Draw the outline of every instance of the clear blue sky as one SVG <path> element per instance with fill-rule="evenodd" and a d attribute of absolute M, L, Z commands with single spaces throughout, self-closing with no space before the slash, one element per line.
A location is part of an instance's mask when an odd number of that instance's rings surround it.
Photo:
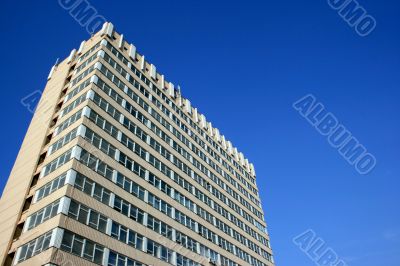
<path fill-rule="evenodd" d="M 400 2 L 395 0 L 360 0 L 361 5 L 377 19 L 377 28 L 372 34 L 364 38 L 357 35 L 328 4 L 326 0 L 312 1 L 289 0 L 285 1 L 157 1 L 90 1 L 131 42 L 175 84 L 180 84 L 184 95 L 254 163 L 276 259 L 278 266 L 301 266 L 315 264 L 292 243 L 292 238 L 310 227 L 351 266 L 399 266 L 400 262 L 399 97 Z M 1 5 L 2 51 L 1 78 L 2 90 L 0 120 L 3 126 L 0 141 L 1 151 L 0 188 L 4 187 L 32 115 L 20 104 L 20 99 L 35 90 L 43 88 L 50 69 L 58 57 L 64 58 L 89 35 L 56 1 L 18 1 L 4 0 Z M 353 134 L 378 160 L 377 168 L 369 175 L 359 175 L 318 132 L 292 108 L 292 103 L 308 93 L 315 95 Z"/>

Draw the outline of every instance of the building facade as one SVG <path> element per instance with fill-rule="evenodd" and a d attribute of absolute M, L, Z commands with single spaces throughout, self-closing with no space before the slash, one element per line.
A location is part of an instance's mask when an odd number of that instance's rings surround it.
<path fill-rule="evenodd" d="M 73 50 L 68 58 L 52 68 L 45 88 L 0 201 L 0 265 L 157 265 L 195 266 L 200 265 L 245 265 L 268 266 L 274 265 L 270 244 L 260 200 L 253 165 L 186 99 L 181 95 L 180 88 L 167 81 L 145 57 L 137 52 L 135 46 L 127 42 L 122 34 L 117 33 L 111 23 L 105 23 L 102 30 L 80 45 L 79 50 Z"/>

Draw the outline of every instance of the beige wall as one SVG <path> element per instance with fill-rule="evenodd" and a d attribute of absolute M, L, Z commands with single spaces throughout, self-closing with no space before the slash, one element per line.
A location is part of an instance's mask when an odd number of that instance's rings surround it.
<path fill-rule="evenodd" d="M 40 156 L 47 132 L 53 116 L 55 108 L 58 103 L 60 93 L 64 87 L 64 83 L 69 71 L 69 67 L 65 61 L 56 68 L 51 78 L 48 82 L 43 92 L 42 97 L 26 135 L 15 163 L 0 201 L 0 223 L 1 227 L 0 238 L 0 264 L 4 263 L 10 243 L 13 237 L 15 228 L 19 220 L 26 196 L 31 183 L 33 174 L 36 170 L 39 156 Z M 21 106 L 21 109 L 25 108 Z"/>

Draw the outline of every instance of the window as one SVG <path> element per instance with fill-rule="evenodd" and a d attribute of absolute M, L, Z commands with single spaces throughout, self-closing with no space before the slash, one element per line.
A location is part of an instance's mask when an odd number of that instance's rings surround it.
<path fill-rule="evenodd" d="M 142 250 L 143 246 L 143 236 L 139 234 L 134 231 L 127 228 L 113 221 L 112 225 L 111 234 L 112 237 L 139 250 Z"/>
<path fill-rule="evenodd" d="M 160 229 L 161 231 L 161 224 L 160 220 L 157 219 L 150 215 L 148 215 L 148 220 L 147 227 L 156 232 L 160 234 L 161 233 Z"/>
<path fill-rule="evenodd" d="M 101 150 L 112 158 L 115 158 L 116 148 L 93 131 L 91 129 L 87 128 L 86 129 L 85 139 L 97 148 Z"/>
<path fill-rule="evenodd" d="M 81 118 L 82 114 L 82 109 L 76 112 L 76 113 L 72 115 L 58 126 L 55 132 L 57 133 L 57 135 L 61 133 L 64 130 Z"/>
<path fill-rule="evenodd" d="M 163 222 L 161 222 L 161 235 L 163 235 L 165 237 L 170 238 L 168 239 L 172 240 L 172 234 L 173 230 L 172 227 L 167 224 Z"/>
<path fill-rule="evenodd" d="M 177 266 L 198 266 L 201 265 L 185 257 L 178 253 L 177 256 Z"/>
<path fill-rule="evenodd" d="M 91 209 L 84 205 L 72 200 L 70 204 L 70 206 L 68 216 L 74 219 L 99 231 L 104 233 L 106 232 L 107 222 L 107 217 Z"/>
<path fill-rule="evenodd" d="M 49 149 L 51 152 L 48 154 L 52 154 L 54 153 L 61 148 L 67 144 L 71 141 L 76 138 L 77 134 L 77 128 L 76 128 L 70 132 L 65 136 L 53 144 Z"/>
<path fill-rule="evenodd" d="M 86 94 L 83 94 L 79 97 L 69 105 L 62 110 L 60 117 L 61 118 L 63 117 L 73 110 L 83 102 L 86 100 Z"/>
<path fill-rule="evenodd" d="M 114 201 L 114 205 L 113 208 L 123 214 L 127 216 L 128 216 L 130 212 L 129 210 L 130 204 L 127 202 L 121 199 L 120 197 L 116 196 Z"/>
<path fill-rule="evenodd" d="M 37 197 L 36 202 L 39 201 L 49 195 L 63 186 L 64 186 L 66 178 L 66 173 L 65 173 L 61 175 L 43 186 L 36 191 Z"/>
<path fill-rule="evenodd" d="M 128 245 L 130 245 L 135 248 L 139 250 L 142 250 L 143 246 L 143 236 L 137 233 L 132 230 L 129 230 L 128 241 Z"/>
<path fill-rule="evenodd" d="M 44 176 L 46 176 L 54 171 L 63 165 L 71 159 L 72 149 L 70 149 L 70 150 L 66 152 L 59 157 L 54 160 L 45 166 L 45 169 Z"/>
<path fill-rule="evenodd" d="M 85 176 L 79 173 L 78 172 L 75 182 L 74 187 L 88 195 L 92 196 L 96 199 L 107 205 L 109 204 L 111 192 L 105 188 L 95 183 Z"/>
<path fill-rule="evenodd" d="M 187 227 L 194 231 L 196 226 L 196 222 L 192 219 L 187 216 L 181 212 L 177 210 L 175 210 L 175 220 Z"/>
<path fill-rule="evenodd" d="M 69 93 L 66 95 L 65 99 L 65 103 L 71 99 L 85 88 L 90 84 L 90 78 L 88 78 L 88 79 L 84 81 L 86 82 L 81 83 L 79 86 L 74 89 Z"/>
<path fill-rule="evenodd" d="M 51 236 L 53 231 L 51 231 L 39 237 L 20 247 L 21 252 L 18 258 L 18 263 L 27 260 L 32 257 L 37 255 L 42 252 L 48 248 L 49 248 Z"/>
<path fill-rule="evenodd" d="M 197 253 L 197 241 L 196 241 L 193 239 L 178 231 L 176 233 L 176 242 L 181 245 L 194 252 Z"/>
<path fill-rule="evenodd" d="M 100 265 L 102 264 L 104 253 L 104 248 L 96 243 L 93 242 L 69 231 L 65 230 L 61 246 L 61 250 L 75 255 Z"/>
<path fill-rule="evenodd" d="M 142 266 L 145 265 L 141 263 L 117 253 L 113 251 L 110 251 L 108 263 L 108 266 Z"/>
<path fill-rule="evenodd" d="M 57 215 L 60 202 L 60 200 L 58 200 L 36 212 L 30 216 L 29 224 L 28 226 L 28 230 L 30 230 L 39 225 L 52 218 Z"/>
<path fill-rule="evenodd" d="M 148 240 L 147 243 L 147 253 L 157 258 L 159 257 L 159 253 L 160 245 L 155 242 L 151 240 Z"/>
<path fill-rule="evenodd" d="M 81 74 L 73 80 L 72 79 L 71 86 L 74 86 L 80 81 L 94 70 L 94 65 L 91 66 L 91 67 L 87 69 Z"/>
<path fill-rule="evenodd" d="M 141 224 L 143 224 L 144 212 L 140 209 L 132 205 L 131 206 L 130 213 L 129 217 L 135 221 Z"/>

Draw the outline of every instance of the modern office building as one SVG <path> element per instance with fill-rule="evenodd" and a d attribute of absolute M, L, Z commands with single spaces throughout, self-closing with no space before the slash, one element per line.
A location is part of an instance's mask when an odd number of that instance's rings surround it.
<path fill-rule="evenodd" d="M 52 68 L 45 88 L 2 196 L 0 204 L 0 265 L 123 265 L 127 266 L 150 265 L 158 266 L 241 265 L 270 266 L 274 264 L 256 182 L 254 167 L 191 103 L 181 95 L 179 86 L 175 86 L 156 70 L 155 66 L 138 53 L 135 46 L 127 42 L 122 34 L 117 33 L 111 23 L 105 23 L 102 30 L 80 45 L 79 50 L 73 50 L 68 58 Z"/>

